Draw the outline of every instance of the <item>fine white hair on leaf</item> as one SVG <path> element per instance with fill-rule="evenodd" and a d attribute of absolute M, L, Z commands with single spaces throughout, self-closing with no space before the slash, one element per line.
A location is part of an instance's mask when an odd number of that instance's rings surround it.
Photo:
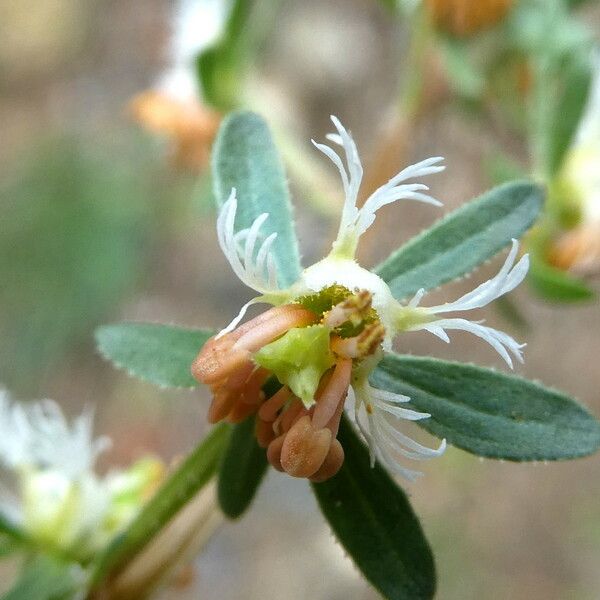
<path fill-rule="evenodd" d="M 398 457 L 402 457 L 412 460 L 428 460 L 442 455 L 446 448 L 446 443 L 444 439 L 438 448 L 429 448 L 420 444 L 401 432 L 398 427 L 400 420 L 416 421 L 431 417 L 430 413 L 425 413 L 405 408 L 398 405 L 411 401 L 409 397 L 373 387 L 365 381 L 354 386 L 355 404 L 355 419 L 359 428 L 369 445 L 371 456 L 372 466 L 377 456 L 392 472 L 412 482 L 423 474 L 418 471 L 410 470 L 398 463 Z M 363 404 L 366 409 L 368 426 L 363 425 L 360 418 L 359 409 Z"/>
<path fill-rule="evenodd" d="M 97 456 L 111 445 L 110 439 L 106 437 L 93 438 L 93 411 L 89 408 L 69 423 L 58 404 L 51 400 L 44 400 L 25 405 L 12 402 L 6 392 L 2 391 L 0 395 L 0 461 L 7 467 L 12 469 L 26 467 L 45 469 L 55 469 L 74 479 L 92 470 Z"/>
<path fill-rule="evenodd" d="M 263 213 L 254 220 L 251 226 L 236 233 L 235 228 L 235 221 L 237 210 L 236 190 L 233 188 L 228 199 L 222 206 L 217 219 L 217 233 L 219 244 L 224 254 L 238 278 L 247 286 L 261 293 L 266 293 L 278 290 L 276 263 L 270 250 L 277 237 L 277 233 L 272 233 L 256 248 L 261 236 L 261 228 L 270 215 Z"/>
<path fill-rule="evenodd" d="M 345 198 L 339 230 L 338 239 L 350 230 L 358 237 L 367 230 L 374 221 L 377 210 L 386 205 L 399 200 L 414 200 L 438 206 L 443 204 L 423 191 L 430 189 L 425 185 L 418 183 L 402 183 L 409 179 L 429 175 L 443 171 L 445 167 L 439 164 L 443 159 L 442 157 L 432 157 L 404 169 L 375 191 L 365 202 L 361 209 L 357 208 L 357 198 L 363 175 L 363 169 L 355 142 L 350 134 L 335 115 L 330 117 L 337 131 L 335 134 L 329 134 L 325 137 L 331 142 L 342 147 L 345 155 L 345 162 L 330 146 L 312 141 L 315 146 L 332 161 L 339 171 L 345 194 Z"/>

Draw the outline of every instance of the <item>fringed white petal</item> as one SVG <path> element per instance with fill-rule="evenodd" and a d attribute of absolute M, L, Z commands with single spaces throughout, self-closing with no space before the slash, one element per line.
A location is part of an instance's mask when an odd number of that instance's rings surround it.
<path fill-rule="evenodd" d="M 415 480 L 422 473 L 408 469 L 398 463 L 398 457 L 402 457 L 412 460 L 427 460 L 441 455 L 445 451 L 446 443 L 444 439 L 437 449 L 425 447 L 399 431 L 397 426 L 400 419 L 414 421 L 429 418 L 430 414 L 404 408 L 397 405 L 410 401 L 410 397 L 371 387 L 365 380 L 354 385 L 355 403 L 355 419 L 370 448 L 372 464 L 377 456 L 395 473 L 411 481 Z M 359 409 L 364 403 L 368 421 L 368 431 L 363 425 L 360 418 Z"/>
<path fill-rule="evenodd" d="M 217 220 L 217 233 L 219 244 L 224 254 L 238 278 L 247 286 L 261 293 L 268 293 L 278 290 L 276 264 L 270 251 L 278 233 L 271 233 L 260 245 L 256 251 L 258 241 L 261 236 L 261 228 L 269 216 L 267 212 L 258 216 L 249 228 L 235 232 L 235 220 L 237 209 L 236 191 L 234 187 L 229 197 L 220 210 Z"/>
<path fill-rule="evenodd" d="M 440 157 L 433 157 L 407 167 L 375 191 L 365 202 L 360 211 L 357 227 L 359 235 L 368 229 L 375 219 L 376 211 L 388 204 L 400 200 L 414 200 L 442 207 L 442 203 L 429 195 L 420 193 L 429 189 L 425 184 L 400 184 L 409 179 L 428 175 L 443 171 L 445 167 L 438 164 L 444 159 Z"/>
<path fill-rule="evenodd" d="M 70 478 L 76 478 L 92 469 L 98 455 L 110 446 L 110 440 L 105 437 L 94 439 L 92 430 L 93 412 L 88 408 L 70 424 L 57 404 L 49 399 L 27 405 L 12 403 L 4 391 L 0 396 L 0 459 L 8 468 L 34 467 L 44 469 L 56 469 Z"/>
<path fill-rule="evenodd" d="M 529 268 L 529 258 L 527 254 L 522 257 L 517 264 L 513 267 L 519 248 L 518 240 L 513 239 L 511 249 L 502 267 L 495 277 L 483 283 L 473 290 L 453 302 L 428 308 L 428 310 L 436 314 L 448 312 L 465 311 L 483 307 L 505 294 L 516 288 L 524 279 Z"/>
<path fill-rule="evenodd" d="M 444 158 L 433 157 L 406 168 L 392 178 L 369 197 L 361 209 L 356 206 L 358 194 L 363 175 L 363 170 L 356 145 L 350 134 L 335 116 L 330 117 L 337 131 L 337 134 L 327 134 L 327 139 L 343 148 L 345 155 L 345 161 L 329 146 L 312 141 L 314 145 L 330 159 L 338 169 L 344 187 L 345 199 L 337 242 L 341 241 L 345 236 L 352 234 L 357 238 L 368 229 L 375 219 L 376 211 L 390 203 L 400 200 L 414 200 L 438 206 L 442 205 L 438 200 L 422 192 L 430 189 L 425 185 L 417 183 L 401 184 L 411 178 L 425 176 L 442 171 L 445 167 L 439 164 Z"/>
<path fill-rule="evenodd" d="M 463 330 L 479 337 L 492 346 L 511 368 L 513 368 L 513 362 L 510 355 L 511 353 L 521 364 L 523 360 L 521 349 L 525 347 L 525 344 L 520 344 L 510 336 L 503 332 L 490 327 L 485 326 L 479 323 L 460 318 L 450 318 L 448 319 L 442 319 L 413 328 L 416 329 L 424 329 L 436 335 L 445 341 L 450 341 L 445 330 Z"/>

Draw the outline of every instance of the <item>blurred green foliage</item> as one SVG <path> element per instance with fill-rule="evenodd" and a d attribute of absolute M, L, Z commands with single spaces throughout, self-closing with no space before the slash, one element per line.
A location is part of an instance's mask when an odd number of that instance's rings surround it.
<path fill-rule="evenodd" d="M 105 319 L 134 286 L 141 266 L 152 223 L 148 181 L 144 182 L 139 164 L 129 156 L 121 156 L 123 149 L 66 136 L 38 143 L 34 151 L 20 160 L 0 187 L 0 204 L 3 215 L 3 225 L 0 234 L 0 331 L 3 341 L 0 351 L 0 382 L 22 392 L 34 391 L 41 377 L 60 360 L 71 345 L 88 337 L 93 325 Z"/>

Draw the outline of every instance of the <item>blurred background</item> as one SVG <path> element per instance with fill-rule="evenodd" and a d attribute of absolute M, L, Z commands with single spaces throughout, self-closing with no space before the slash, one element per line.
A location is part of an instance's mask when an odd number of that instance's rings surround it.
<path fill-rule="evenodd" d="M 250 296 L 232 274 L 217 245 L 206 155 L 219 114 L 213 97 L 199 112 L 173 114 L 173 106 L 156 104 L 153 91 L 177 90 L 187 102 L 194 65 L 180 58 L 211 33 L 208 20 L 186 30 L 192 41 L 182 42 L 182 15 L 192 15 L 194 2 L 90 0 L 38 0 L 34 4 L 0 0 L 0 381 L 20 399 L 55 398 L 73 415 L 89 403 L 96 407 L 97 431 L 111 435 L 115 446 L 103 459 L 106 465 L 123 465 L 148 452 L 170 460 L 189 451 L 206 432 L 207 393 L 162 391 L 132 379 L 103 362 L 94 349 L 93 332 L 96 325 L 123 320 L 158 321 L 194 326 L 223 327 Z M 516 162 L 527 165 L 527 149 L 517 125 L 508 126 L 493 108 L 482 113 L 468 93 L 457 99 L 437 53 L 421 53 L 428 82 L 416 99 L 411 95 L 415 45 L 408 16 L 377 0 L 290 0 L 270 3 L 245 71 L 243 104 L 263 113 L 280 137 L 291 181 L 305 265 L 327 251 L 336 228 L 340 195 L 335 175 L 311 148 L 310 138 L 323 139 L 330 114 L 338 115 L 355 136 L 367 169 L 366 186 L 393 175 L 402 165 L 435 155 L 445 156 L 448 167 L 430 186 L 449 211 L 496 183 L 498 146 Z M 512 464 L 481 460 L 451 448 L 444 457 L 425 466 L 426 477 L 406 487 L 437 556 L 440 599 L 598 599 L 600 593 L 600 456 L 559 464 Z M 334 541 L 305 482 L 270 473 L 252 508 L 241 522 L 223 525 L 196 561 L 194 578 L 164 592 L 162 598 L 303 599 L 377 598 Z M 600 311 L 596 301 L 556 304 L 523 285 L 508 302 L 484 314 L 489 323 L 528 343 L 520 373 L 569 392 L 600 416 Z M 442 215 L 435 208 L 409 203 L 388 208 L 361 248 L 363 263 L 371 265 Z M 406 334 L 397 350 L 502 367 L 492 351 L 474 338 L 456 334 L 450 347 L 422 334 Z M 453 297 L 498 268 L 497 262 L 432 296 Z M 600 6 L 584 1 L 572 17 L 597 32 L 600 25 Z M 8 580 L 10 569 L 3 565 L 0 578 Z M 196 127 L 199 132 L 191 141 L 185 136 Z"/>

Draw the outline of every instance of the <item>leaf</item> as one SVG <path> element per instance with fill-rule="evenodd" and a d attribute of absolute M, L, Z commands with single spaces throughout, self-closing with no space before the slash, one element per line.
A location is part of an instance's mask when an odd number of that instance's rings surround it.
<path fill-rule="evenodd" d="M 199 53 L 196 59 L 197 74 L 200 80 L 203 100 L 223 113 L 243 105 L 243 88 L 248 73 L 265 38 L 274 24 L 282 0 L 234 0 L 229 3 L 230 7 L 222 33 L 216 42 Z"/>
<path fill-rule="evenodd" d="M 197 383 L 190 373 L 191 364 L 204 344 L 214 333 L 208 330 L 190 329 L 168 325 L 145 323 L 121 323 L 119 324 L 103 326 L 97 329 L 95 335 L 98 349 L 103 356 L 117 367 L 126 371 L 131 375 L 157 385 L 165 387 L 195 387 Z"/>
<path fill-rule="evenodd" d="M 213 476 L 218 468 L 229 437 L 230 427 L 225 424 L 216 425 L 204 440 L 169 477 L 138 515 L 122 534 L 118 535 L 98 561 L 93 574 L 93 583 L 98 584 L 112 569 L 121 570 L 125 564 L 145 547 L 153 538 L 175 515 Z"/>
<path fill-rule="evenodd" d="M 292 285 L 299 277 L 301 269 L 288 187 L 282 165 L 266 122 L 258 115 L 246 111 L 233 113 L 224 120 L 215 142 L 213 156 L 213 170 L 216 202 L 220 208 L 227 199 L 233 187 L 237 189 L 238 207 L 236 222 L 237 230 L 249 227 L 260 214 L 267 212 L 270 216 L 260 229 L 265 237 L 274 232 L 278 235 L 271 249 L 277 268 L 279 285 L 286 287 Z"/>
<path fill-rule="evenodd" d="M 12 588 L 2 596 L 0 600 L 66 600 L 74 597 L 77 590 L 77 583 L 75 579 L 76 567 L 71 564 L 64 563 L 45 555 L 39 555 L 26 564 Z"/>
<path fill-rule="evenodd" d="M 579 56 L 573 56 L 561 70 L 561 85 L 555 97 L 555 113 L 549 124 L 549 172 L 553 174 L 559 171 L 563 163 L 563 159 L 573 140 L 587 104 L 592 78 L 592 70 L 588 60 L 581 60 Z"/>
<path fill-rule="evenodd" d="M 345 456 L 344 464 L 338 474 L 323 483 L 313 484 L 313 488 L 321 509 L 337 537 L 363 574 L 385 598 L 392 600 L 416 600 L 433 598 L 435 590 L 435 568 L 432 554 L 417 518 L 413 512 L 406 496 L 379 464 L 371 469 L 368 451 L 359 439 L 345 416 L 341 422 L 338 438 L 344 448 Z"/>
<path fill-rule="evenodd" d="M 19 526 L 15 524 L 7 517 L 0 512 L 0 558 L 11 554 L 22 548 L 24 544 L 29 544 L 30 542 L 26 533 Z"/>
<path fill-rule="evenodd" d="M 434 435 L 445 438 L 453 445 L 480 456 L 517 461 L 560 460 L 584 456 L 595 452 L 600 446 L 600 423 L 583 407 L 566 395 L 513 375 L 507 375 L 487 368 L 435 359 L 390 354 L 379 364 L 372 377 L 373 386 L 410 396 L 412 405 L 418 410 L 432 414 L 431 418 L 418 421 L 419 425 Z"/>
<path fill-rule="evenodd" d="M 594 291 L 588 287 L 586 283 L 567 272 L 563 271 L 544 263 L 538 259 L 532 258 L 530 269 L 528 275 L 528 281 L 534 290 L 543 298 L 547 300 L 559 302 L 577 302 L 593 300 L 596 297 Z"/>
<path fill-rule="evenodd" d="M 231 435 L 229 444 L 225 452 L 219 473 L 218 488 L 218 495 L 219 503 L 225 515 L 233 519 L 239 517 L 250 505 L 267 468 L 266 451 L 258 446 L 254 430 L 255 426 L 255 416 L 250 416 L 241 423 L 234 426 Z"/>
<path fill-rule="evenodd" d="M 544 193 L 540 187 L 527 181 L 509 183 L 495 188 L 449 214 L 431 228 L 417 236 L 393 253 L 380 265 L 376 268 L 376 272 L 387 282 L 396 298 L 402 299 L 414 294 L 421 288 L 428 290 L 466 274 L 498 252 L 509 243 L 512 238 L 519 238 L 535 221 L 542 207 Z"/>

